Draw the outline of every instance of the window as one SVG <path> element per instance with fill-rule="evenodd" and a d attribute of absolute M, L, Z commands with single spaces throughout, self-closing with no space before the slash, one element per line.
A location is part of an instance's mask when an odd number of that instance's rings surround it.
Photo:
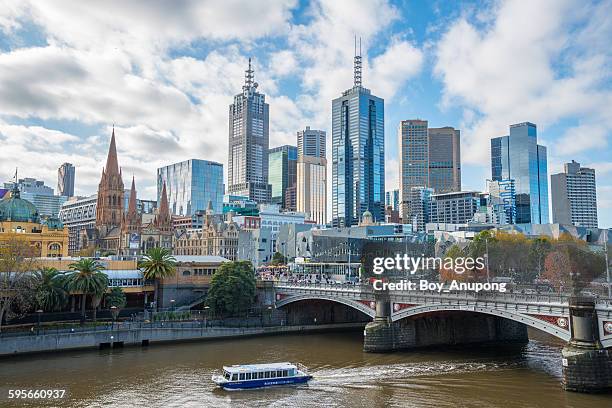
<path fill-rule="evenodd" d="M 271 378 L 270 373 L 271 372 L 267 371 L 264 373 L 264 377 L 267 378 Z"/>
<path fill-rule="evenodd" d="M 261 379 L 265 378 L 264 377 L 264 372 L 259 372 L 258 374 L 258 378 Z"/>
<path fill-rule="evenodd" d="M 240 373 L 240 378 L 241 382 L 243 380 L 245 380 L 245 375 L 244 373 Z"/>
<path fill-rule="evenodd" d="M 246 373 L 246 380 L 251 380 L 251 373 Z"/>
<path fill-rule="evenodd" d="M 270 374 L 271 374 L 271 378 L 276 378 L 277 375 L 275 374 L 277 374 L 276 371 L 271 371 Z"/>
<path fill-rule="evenodd" d="M 238 374 L 233 374 L 232 377 L 232 381 L 237 381 L 238 379 Z"/>
<path fill-rule="evenodd" d="M 184 270 L 186 271 L 183 271 L 182 275 L 185 276 L 190 276 L 191 274 L 189 270 Z"/>
<path fill-rule="evenodd" d="M 282 372 L 282 376 L 285 377 L 289 376 L 288 375 L 288 370 L 283 370 Z"/>

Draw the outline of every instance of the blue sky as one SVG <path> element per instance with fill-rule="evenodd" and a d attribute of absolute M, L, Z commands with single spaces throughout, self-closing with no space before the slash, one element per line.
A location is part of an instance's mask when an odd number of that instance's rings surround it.
<path fill-rule="evenodd" d="M 612 227 L 612 108 L 612 53 L 609 42 L 612 37 L 612 1 L 545 0 L 528 2 L 517 0 L 487 2 L 467 1 L 321 1 L 271 0 L 264 3 L 229 0 L 221 2 L 184 1 L 179 7 L 174 2 L 120 1 L 94 2 L 70 1 L 37 2 L 0 0 L 0 181 L 8 181 L 18 166 L 21 175 L 39 178 L 54 186 L 57 167 L 66 160 L 77 165 L 77 194 L 95 193 L 108 145 L 110 130 L 115 123 L 120 164 L 127 179 L 134 173 L 140 198 L 155 198 L 155 169 L 160 166 L 193 157 L 227 163 L 227 113 L 234 94 L 240 91 L 248 56 L 254 57 L 256 78 L 270 105 L 271 146 L 295 143 L 295 133 L 307 125 L 329 131 L 331 100 L 352 84 L 353 36 L 362 36 L 365 64 L 362 82 L 385 101 L 386 189 L 398 187 L 397 126 L 401 119 L 426 118 L 432 127 L 453 126 L 462 130 L 463 189 L 484 189 L 489 170 L 489 138 L 507 134 L 509 124 L 528 121 L 538 124 L 539 141 L 548 147 L 549 174 L 561 171 L 563 163 L 574 159 L 597 170 L 600 227 Z"/>

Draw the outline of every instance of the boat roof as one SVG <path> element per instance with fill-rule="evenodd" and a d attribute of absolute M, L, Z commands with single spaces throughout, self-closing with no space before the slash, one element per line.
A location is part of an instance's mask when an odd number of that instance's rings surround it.
<path fill-rule="evenodd" d="M 236 365 L 228 366 L 223 366 L 224 370 L 231 373 L 240 372 L 248 372 L 257 371 L 264 370 L 262 371 L 271 370 L 287 370 L 296 368 L 295 364 L 288 362 L 281 362 L 279 363 L 253 364 Z"/>

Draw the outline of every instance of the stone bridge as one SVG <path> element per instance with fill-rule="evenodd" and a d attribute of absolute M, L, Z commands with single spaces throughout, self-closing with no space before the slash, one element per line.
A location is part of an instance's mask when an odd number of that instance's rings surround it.
<path fill-rule="evenodd" d="M 377 291 L 370 285 L 324 284 L 312 284 L 277 282 L 274 286 L 275 306 L 290 311 L 295 315 L 308 319 L 325 319 L 320 323 L 329 323 L 329 318 L 358 318 L 369 321 L 364 332 L 364 351 L 382 352 L 419 347 L 492 341 L 509 342 L 527 342 L 527 326 L 540 330 L 567 342 L 562 359 L 565 389 L 576 391 L 593 391 L 612 387 L 612 299 L 581 298 L 555 294 L 535 294 L 488 292 L 445 292 L 413 290 Z M 348 315 L 346 309 L 353 311 L 358 317 Z"/>

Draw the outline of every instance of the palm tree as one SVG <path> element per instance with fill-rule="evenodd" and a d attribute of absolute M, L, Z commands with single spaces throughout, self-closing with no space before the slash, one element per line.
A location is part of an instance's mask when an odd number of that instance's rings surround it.
<path fill-rule="evenodd" d="M 159 247 L 155 247 L 148 250 L 138 267 L 142 270 L 145 280 L 154 280 L 154 300 L 157 310 L 158 304 L 159 280 L 169 277 L 174 276 L 176 272 L 176 260 L 168 249 Z"/>
<path fill-rule="evenodd" d="M 116 308 L 121 309 L 126 305 L 126 295 L 121 287 L 115 287 L 107 294 L 105 302 L 107 307 L 115 306 Z"/>
<path fill-rule="evenodd" d="M 66 278 L 66 286 L 69 291 L 82 293 L 81 318 L 84 323 L 86 315 L 86 301 L 87 295 L 100 296 L 108 289 L 108 277 L 102 271 L 104 268 L 98 261 L 91 258 L 82 258 L 78 262 L 68 265 L 73 272 L 69 273 Z"/>
<path fill-rule="evenodd" d="M 35 297 L 38 308 L 48 312 L 61 310 L 65 305 L 68 298 L 68 294 L 65 287 L 65 275 L 52 267 L 43 267 L 34 272 L 33 277 L 34 286 L 36 291 Z"/>

